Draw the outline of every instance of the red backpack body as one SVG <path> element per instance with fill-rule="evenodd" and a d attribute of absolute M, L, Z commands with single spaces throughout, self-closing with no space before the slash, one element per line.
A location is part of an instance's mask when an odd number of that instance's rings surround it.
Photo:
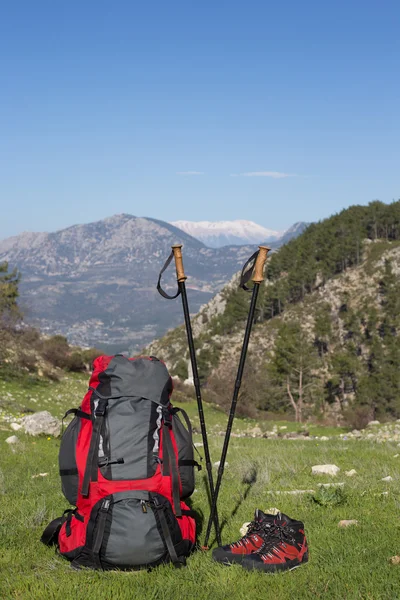
<path fill-rule="evenodd" d="M 88 390 L 79 409 L 72 409 L 65 414 L 75 414 L 62 438 L 59 456 L 60 473 L 64 495 L 75 508 L 66 510 L 62 517 L 49 524 L 41 539 L 46 544 L 57 543 L 60 553 L 72 562 L 72 566 L 104 569 L 131 569 L 154 566 L 171 561 L 177 566 L 182 565 L 194 546 L 196 533 L 194 515 L 184 501 L 194 492 L 194 465 L 191 425 L 187 415 L 171 405 L 172 381 L 164 364 L 154 357 L 127 358 L 121 355 L 100 357 L 96 359 Z M 185 424 L 179 419 L 179 412 L 183 415 Z"/>

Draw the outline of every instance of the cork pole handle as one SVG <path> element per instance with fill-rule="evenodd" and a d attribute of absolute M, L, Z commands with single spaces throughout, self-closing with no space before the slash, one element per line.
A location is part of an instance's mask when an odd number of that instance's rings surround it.
<path fill-rule="evenodd" d="M 178 282 L 183 282 L 188 278 L 185 276 L 182 257 L 182 250 L 181 252 L 182 245 L 174 245 L 173 244 L 172 249 L 174 256 L 176 269 L 177 279 Z"/>
<path fill-rule="evenodd" d="M 271 248 L 264 246 L 259 246 L 259 253 L 256 260 L 254 268 L 254 273 L 252 279 L 254 283 L 260 284 L 264 280 L 263 273 L 264 267 L 267 257 L 267 255 Z"/>

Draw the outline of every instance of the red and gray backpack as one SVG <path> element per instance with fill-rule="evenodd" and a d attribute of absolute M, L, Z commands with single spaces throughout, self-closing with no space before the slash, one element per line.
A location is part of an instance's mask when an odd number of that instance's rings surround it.
<path fill-rule="evenodd" d="M 42 540 L 46 545 L 57 544 L 60 553 L 72 562 L 72 566 L 99 569 L 134 569 L 142 567 L 152 567 L 165 562 L 172 562 L 177 566 L 184 564 L 195 543 L 195 515 L 183 501 L 194 492 L 194 466 L 192 436 L 190 422 L 185 412 L 173 407 L 170 401 L 173 385 L 166 366 L 154 357 L 127 358 L 121 355 L 111 356 L 100 356 L 94 362 L 88 391 L 79 409 L 70 409 L 65 415 L 75 415 L 62 436 L 59 457 L 59 462 L 62 490 L 66 498 L 75 508 L 66 510 L 63 516 L 51 522 L 42 535 Z"/>

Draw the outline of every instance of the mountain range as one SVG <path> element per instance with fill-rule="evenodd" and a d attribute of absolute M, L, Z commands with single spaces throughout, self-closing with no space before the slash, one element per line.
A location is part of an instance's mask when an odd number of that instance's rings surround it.
<path fill-rule="evenodd" d="M 72 226 L 52 233 L 25 233 L 0 241 L 0 262 L 7 260 L 11 268 L 17 267 L 22 275 L 20 303 L 27 321 L 39 327 L 45 333 L 66 335 L 70 342 L 84 346 L 96 345 L 107 351 L 136 351 L 182 321 L 181 305 L 179 300 L 167 303 L 155 290 L 159 272 L 170 251 L 172 244 L 183 243 L 184 263 L 188 277 L 187 284 L 190 307 L 194 313 L 224 286 L 254 250 L 254 245 L 230 245 L 219 248 L 209 248 L 204 243 L 171 224 L 157 219 L 137 217 L 127 214 L 120 214 L 92 223 Z M 165 275 L 165 287 L 171 291 L 176 287 L 175 273 L 172 265 Z M 291 235 L 295 237 L 305 225 L 297 224 Z"/>
<path fill-rule="evenodd" d="M 293 225 L 287 230 L 279 231 L 268 229 L 251 221 L 241 220 L 236 220 L 232 221 L 202 221 L 198 222 L 188 221 L 178 221 L 171 223 L 186 233 L 200 240 L 209 247 L 218 248 L 228 245 L 242 245 L 267 243 L 275 247 L 279 246 L 302 233 L 309 223 L 298 222 Z"/>

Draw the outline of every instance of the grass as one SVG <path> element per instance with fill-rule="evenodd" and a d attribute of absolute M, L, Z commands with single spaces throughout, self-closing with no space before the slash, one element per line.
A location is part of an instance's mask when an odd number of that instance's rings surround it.
<path fill-rule="evenodd" d="M 4 439 L 13 434 L 6 421 L 0 421 L 0 599 L 50 599 L 77 600 L 91 598 L 102 600 L 145 599 L 246 599 L 250 597 L 285 599 L 400 599 L 399 583 L 400 567 L 389 564 L 389 557 L 400 553 L 399 493 L 400 489 L 400 458 L 393 457 L 400 450 L 394 442 L 378 444 L 371 441 L 343 440 L 336 436 L 328 441 L 299 441 L 232 437 L 219 505 L 220 519 L 225 523 L 222 536 L 224 542 L 238 539 L 240 526 L 251 519 L 255 508 L 277 507 L 291 516 L 304 520 L 310 548 L 310 563 L 290 573 L 273 575 L 245 572 L 240 566 L 224 567 L 212 562 L 211 553 L 197 552 L 189 559 L 187 569 L 176 570 L 167 564 L 149 573 L 145 571 L 124 573 L 112 572 L 72 571 L 67 561 L 38 542 L 44 526 L 68 506 L 60 490 L 57 459 L 60 440 L 45 437 L 31 438 L 17 431 L 19 442 L 16 447 L 7 445 Z M 14 404 L 36 410 L 45 408 L 60 417 L 66 408 L 78 405 L 87 385 L 86 381 L 77 375 L 60 383 L 37 384 L 31 388 L 22 382 L 0 382 L 0 397 L 3 413 L 12 414 Z M 332 478 L 311 476 L 311 465 L 334 462 L 342 469 L 336 481 L 345 481 L 342 502 L 327 501 L 320 504 L 307 495 L 292 496 L 273 492 L 300 489 L 318 489 L 318 482 L 330 482 Z M 192 498 L 192 508 L 208 517 L 209 511 L 203 471 L 197 477 L 197 489 Z M 212 431 L 225 428 L 226 415 L 206 406 L 206 420 Z M 210 435 L 211 454 L 214 461 L 219 460 L 223 436 Z M 340 529 L 337 522 L 342 519 L 358 519 L 359 526 Z M 242 430 L 256 425 L 249 420 L 236 420 L 234 430 Z M 243 482 L 247 473 L 255 468 L 258 477 L 252 486 Z M 355 468 L 359 475 L 348 479 L 343 471 Z M 183 406 L 195 417 L 195 405 L 191 401 Z M 390 474 L 394 479 L 389 483 L 382 482 L 381 478 Z M 31 478 L 40 472 L 49 474 L 45 477 Z M 275 423 L 266 422 L 259 425 L 271 428 Z M 201 542 L 204 538 L 204 531 L 198 536 Z M 194 441 L 202 441 L 197 434 Z"/>

